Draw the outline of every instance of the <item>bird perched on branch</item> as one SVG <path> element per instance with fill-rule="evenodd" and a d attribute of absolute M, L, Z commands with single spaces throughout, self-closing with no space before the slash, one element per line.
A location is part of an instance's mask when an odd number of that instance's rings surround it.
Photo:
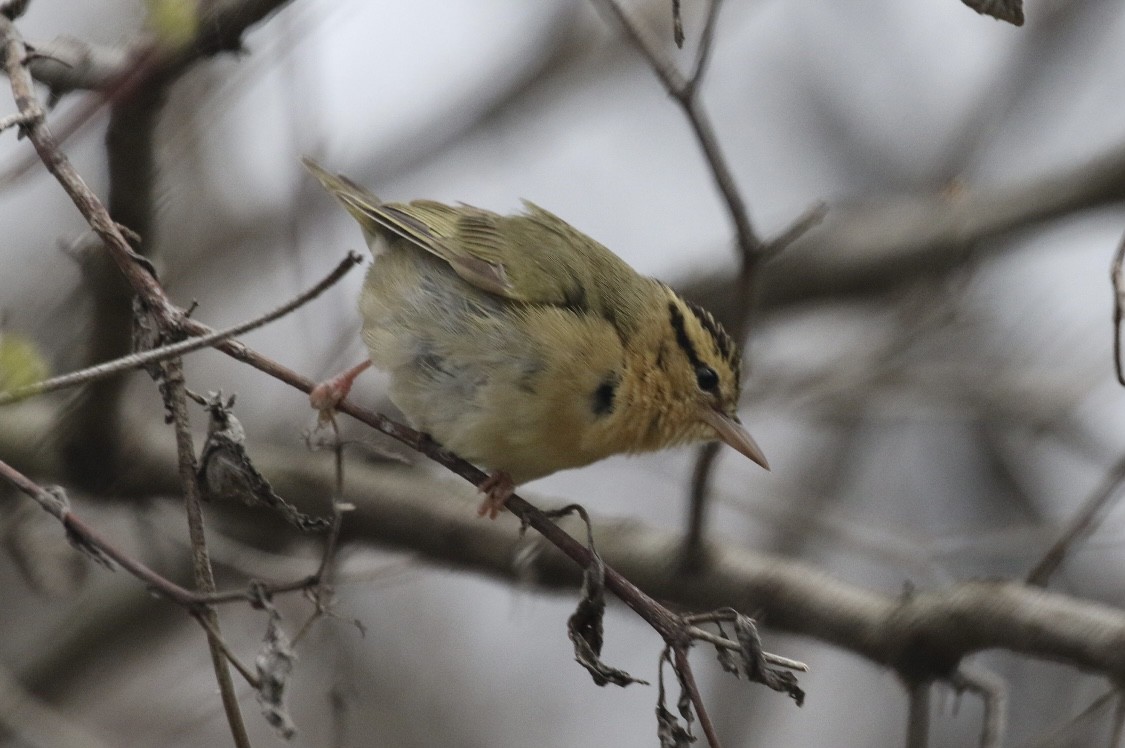
<path fill-rule="evenodd" d="M 740 391 L 741 354 L 736 344 L 708 312 L 689 302 L 657 280 L 641 276 L 608 249 L 554 215 L 528 202 L 522 215 L 502 216 L 479 208 L 420 200 L 409 203 L 384 203 L 364 188 L 305 158 L 304 165 L 359 223 L 375 259 L 366 277 L 359 304 L 370 360 L 318 386 L 310 397 L 314 407 L 329 411 L 346 395 L 355 377 L 371 363 L 390 373 L 390 398 L 414 425 L 457 454 L 493 472 L 479 487 L 487 495 L 478 513 L 495 518 L 517 485 L 563 469 L 586 465 L 614 454 L 644 452 L 684 443 L 721 440 L 767 469 L 767 460 L 735 415 Z"/>

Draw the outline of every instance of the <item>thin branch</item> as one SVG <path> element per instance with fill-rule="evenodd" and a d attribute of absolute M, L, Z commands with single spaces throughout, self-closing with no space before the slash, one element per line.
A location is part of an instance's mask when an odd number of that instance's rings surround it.
<path fill-rule="evenodd" d="M 696 57 L 691 74 L 688 79 L 688 84 L 694 92 L 704 77 L 710 59 L 713 46 L 715 26 L 718 16 L 722 0 L 711 0 L 708 5 L 707 14 L 700 37 Z"/>
<path fill-rule="evenodd" d="M 1125 609 L 1008 580 L 968 580 L 918 591 L 908 597 L 859 586 L 834 577 L 814 565 L 771 554 L 754 552 L 730 543 L 710 543 L 708 569 L 685 582 L 669 552 L 683 542 L 679 533 L 637 522 L 594 519 L 598 546 L 607 566 L 606 586 L 616 594 L 618 576 L 643 580 L 646 594 L 688 610 L 708 610 L 725 606 L 752 611 L 774 630 L 816 639 L 893 670 L 926 669 L 936 678 L 945 678 L 962 658 L 991 649 L 1053 661 L 1125 682 Z M 481 574 L 515 584 L 526 584 L 529 578 L 547 589 L 573 589 L 580 578 L 585 546 L 572 540 L 562 542 L 579 557 L 552 553 L 537 554 L 529 570 L 525 547 L 513 542 L 510 522 L 481 523 L 471 511 L 479 501 L 471 485 L 451 486 L 444 479 L 353 461 L 348 466 L 349 492 L 366 497 L 349 515 L 340 541 L 410 550 L 421 560 Z M 323 460 L 301 448 L 259 446 L 254 461 L 281 494 L 291 495 L 300 510 L 315 513 L 334 489 L 334 478 L 323 471 Z M 132 470 L 119 476 L 118 495 L 137 499 L 175 492 L 175 462 L 154 439 L 144 439 L 131 457 Z M 20 461 L 50 469 L 52 455 L 26 448 L 50 429 L 47 409 L 33 404 L 13 412 L 0 433 L 0 454 L 18 455 Z M 380 416 L 345 401 L 340 408 L 377 424 Z M 465 468 L 470 485 L 484 477 Z"/>
<path fill-rule="evenodd" d="M 4 64 L 18 110 L 28 118 L 24 130 L 46 168 L 57 179 L 93 230 L 104 243 L 112 258 L 133 289 L 152 305 L 171 309 L 156 279 L 139 263 L 134 260 L 135 253 L 116 222 L 111 217 L 103 204 L 89 188 L 60 148 L 56 139 L 43 119 L 43 110 L 34 93 L 30 76 L 25 66 L 28 50 L 12 22 L 0 16 L 0 39 L 2 43 Z"/>
<path fill-rule="evenodd" d="M 171 410 L 176 437 L 179 473 L 191 545 L 196 588 L 205 594 L 212 594 L 216 591 L 213 572 L 207 550 L 195 456 L 187 409 L 182 359 L 174 359 L 162 364 L 167 407 Z M 222 639 L 218 616 L 214 606 L 205 606 L 197 611 L 196 616 L 207 623 L 205 627 L 215 675 L 231 734 L 238 748 L 250 748 L 250 743 L 227 662 L 226 646 Z"/>
<path fill-rule="evenodd" d="M 92 549 L 119 566 L 144 583 L 155 593 L 191 611 L 203 605 L 249 601 L 254 599 L 248 590 L 240 590 L 202 594 L 191 591 L 169 580 L 138 560 L 124 552 L 85 521 L 69 509 L 69 503 L 61 489 L 45 489 L 29 479 L 7 463 L 0 461 L 0 477 L 34 500 L 46 511 L 60 520 L 69 535 L 80 547 Z M 308 589 L 316 583 L 316 578 L 311 576 L 292 582 L 262 586 L 267 594 L 278 594 Z"/>
<path fill-rule="evenodd" d="M 260 690 L 261 682 L 257 676 L 244 664 L 239 659 L 226 643 L 220 632 L 212 628 L 210 621 L 206 616 L 197 612 L 193 617 L 207 633 L 211 639 L 216 643 L 228 661 L 254 690 Z"/>
<path fill-rule="evenodd" d="M 932 681 L 924 678 L 907 683 L 909 705 L 906 742 L 907 748 L 926 748 L 929 743 L 930 722 L 931 714 L 930 695 Z"/>
<path fill-rule="evenodd" d="M 335 474 L 335 489 L 332 500 L 332 522 L 320 564 L 315 575 L 318 582 L 317 586 L 326 590 L 331 584 L 331 576 L 345 512 L 354 509 L 353 505 L 344 502 L 344 447 L 336 421 L 330 422 L 334 437 L 333 446 Z"/>
<path fill-rule="evenodd" d="M 1125 272 L 1123 272 L 1123 262 L 1125 262 L 1125 236 L 1119 243 L 1112 263 L 1110 273 L 1114 294 L 1113 319 L 1113 345 L 1114 367 L 1118 382 L 1125 387 L 1125 374 L 1123 370 L 1121 344 L 1121 324 L 1123 313 L 1123 297 L 1125 297 Z"/>
<path fill-rule="evenodd" d="M 346 258 L 326 277 L 313 287 L 281 306 L 261 316 L 225 329 L 165 346 L 134 354 L 81 370 L 27 385 L 7 392 L 0 392 L 0 407 L 26 398 L 108 377 L 118 373 L 187 354 L 261 327 L 286 315 L 314 299 L 337 282 L 353 267 L 361 261 L 360 255 L 351 251 Z"/>
<path fill-rule="evenodd" d="M 1046 586 L 1050 577 L 1061 564 L 1074 545 L 1081 542 L 1094 531 L 1112 500 L 1119 496 L 1121 486 L 1125 479 L 1125 457 L 1122 457 L 1107 473 L 1099 487 L 1094 491 L 1064 530 L 1060 536 L 1028 574 L 1027 579 L 1028 584 Z"/>
<path fill-rule="evenodd" d="M 690 625 L 687 632 L 693 639 L 706 642 L 715 646 L 734 651 L 740 651 L 740 645 L 723 636 Z M 806 663 L 770 653 L 764 651 L 763 656 L 771 664 L 801 672 L 808 672 L 809 668 Z M 702 619 L 698 616 L 688 616 L 689 621 L 697 623 Z"/>
<path fill-rule="evenodd" d="M 1061 725 L 1053 730 L 1043 732 L 1034 743 L 1029 744 L 1034 748 L 1056 748 L 1063 745 L 1073 745 L 1074 741 L 1068 733 L 1085 720 L 1091 719 L 1102 710 L 1110 701 L 1115 700 L 1119 693 L 1117 689 L 1110 689 L 1091 701 L 1084 709 Z"/>
<path fill-rule="evenodd" d="M 195 594 L 167 579 L 123 552 L 80 518 L 69 510 L 69 503 L 61 489 L 49 490 L 41 487 L 5 462 L 0 461 L 0 476 L 37 502 L 46 511 L 61 521 L 68 534 L 84 547 L 93 549 L 120 566 L 161 595 L 186 606 L 195 605 Z"/>
<path fill-rule="evenodd" d="M 21 127 L 31 123 L 40 115 L 17 112 L 0 119 L 0 132 L 13 127 Z"/>
<path fill-rule="evenodd" d="M 673 34 L 673 38 L 675 43 L 678 48 L 682 48 L 684 40 L 684 34 L 681 11 L 681 0 L 672 0 Z"/>
<path fill-rule="evenodd" d="M 722 748 L 717 732 L 706 708 L 692 670 L 685 645 L 674 647 L 676 673 L 687 692 L 703 731 L 711 748 Z"/>
<path fill-rule="evenodd" d="M 826 202 L 816 202 L 808 208 L 779 233 L 775 236 L 767 240 L 762 252 L 764 261 L 781 253 L 811 230 L 822 223 L 829 213 L 829 208 Z"/>
<path fill-rule="evenodd" d="M 983 703 L 983 717 L 980 744 L 981 748 L 1002 748 L 1006 731 L 1008 691 L 1005 681 L 999 675 L 980 667 L 964 665 L 949 680 L 956 691 L 968 691 L 980 696 Z"/>
<path fill-rule="evenodd" d="M 596 4 L 606 10 L 624 30 L 628 39 L 647 61 L 668 92 L 681 106 L 711 169 L 714 180 L 724 200 L 735 229 L 743 263 L 753 262 L 762 245 L 751 224 L 746 206 L 728 163 L 723 155 L 709 117 L 698 101 L 696 92 L 709 58 L 719 2 L 713 2 L 700 44 L 700 52 L 692 78 L 685 78 L 676 68 L 673 63 L 658 51 L 658 43 L 649 32 L 635 23 L 614 0 L 595 0 Z"/>
<path fill-rule="evenodd" d="M 706 444 L 699 448 L 694 464 L 690 483 L 688 507 L 688 520 L 686 524 L 684 543 L 680 551 L 679 564 L 682 571 L 686 574 L 697 573 L 706 567 L 708 561 L 705 555 L 707 533 L 706 528 L 709 488 L 715 462 L 720 452 L 720 444 L 716 442 Z"/>

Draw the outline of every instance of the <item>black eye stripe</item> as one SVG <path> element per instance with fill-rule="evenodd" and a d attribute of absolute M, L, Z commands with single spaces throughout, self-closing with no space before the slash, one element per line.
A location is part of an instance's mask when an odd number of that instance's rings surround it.
<path fill-rule="evenodd" d="M 679 346 L 684 352 L 693 368 L 697 369 L 703 364 L 698 356 L 693 343 L 687 333 L 685 326 L 685 319 L 674 301 L 668 304 L 670 318 L 670 322 L 674 332 L 676 341 Z"/>
<path fill-rule="evenodd" d="M 685 300 L 685 304 L 694 315 L 706 332 L 710 335 L 723 359 L 729 362 L 733 361 L 736 346 L 730 337 L 709 312 L 689 301 Z"/>

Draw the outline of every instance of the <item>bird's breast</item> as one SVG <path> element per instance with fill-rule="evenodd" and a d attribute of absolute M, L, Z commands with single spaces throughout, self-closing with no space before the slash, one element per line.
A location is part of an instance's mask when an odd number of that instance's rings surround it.
<path fill-rule="evenodd" d="M 615 328 L 603 319 L 560 307 L 519 304 L 491 295 L 463 281 L 441 261 L 421 252 L 394 247 L 377 257 L 369 270 L 360 302 L 364 338 L 374 363 L 391 374 L 390 397 L 413 424 L 459 455 L 491 470 L 506 470 L 518 484 L 563 469 L 587 464 L 621 449 L 603 439 L 605 419 L 612 415 L 623 350 Z"/>

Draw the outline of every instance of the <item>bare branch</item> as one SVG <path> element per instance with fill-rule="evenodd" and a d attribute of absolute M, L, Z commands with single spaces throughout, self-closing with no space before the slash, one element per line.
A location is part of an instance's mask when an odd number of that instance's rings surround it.
<path fill-rule="evenodd" d="M 711 57 L 715 32 L 715 27 L 722 0 L 710 0 L 706 17 L 697 50 L 696 58 L 688 81 L 693 90 L 698 87 L 704 76 Z"/>
<path fill-rule="evenodd" d="M 94 549 L 145 583 L 153 590 L 165 597 L 188 607 L 195 605 L 197 601 L 195 594 L 160 575 L 139 561 L 124 553 L 70 510 L 65 494 L 59 489 L 51 490 L 43 488 L 6 463 L 0 460 L 0 476 L 37 502 L 41 507 L 61 521 L 69 536 L 79 542 L 80 546 Z"/>
<path fill-rule="evenodd" d="M 1123 272 L 1123 261 L 1125 261 L 1125 236 L 1119 244 L 1112 263 L 1110 273 L 1114 294 L 1113 321 L 1113 347 L 1114 365 L 1117 381 L 1125 387 L 1125 374 L 1123 370 L 1121 344 L 1121 325 L 1125 293 L 1125 272 Z"/>
<path fill-rule="evenodd" d="M 972 692 L 980 696 L 983 702 L 984 712 L 980 744 L 981 748 L 1002 748 L 1006 729 L 1008 690 L 1005 682 L 1000 676 L 983 668 L 966 664 L 961 667 L 949 680 L 955 690 Z"/>
<path fill-rule="evenodd" d="M 930 702 L 932 681 L 927 679 L 923 679 L 908 682 L 906 686 L 909 694 L 909 705 L 906 744 L 907 748 L 926 748 L 929 743 L 931 708 Z"/>
<path fill-rule="evenodd" d="M 709 54 L 719 2 L 712 2 L 705 31 L 706 36 L 700 41 L 700 54 L 692 79 L 687 79 L 675 68 L 674 64 L 659 52 L 658 43 L 649 32 L 632 21 L 615 0 L 595 0 L 596 4 L 607 11 L 625 31 L 627 37 L 644 57 L 669 93 L 681 106 L 710 167 L 717 186 L 725 202 L 736 231 L 738 245 L 744 265 L 753 262 L 761 249 L 761 242 L 754 232 L 745 203 L 737 187 L 733 174 L 722 152 L 709 117 L 697 100 L 696 91 L 705 69 Z"/>
<path fill-rule="evenodd" d="M 229 328 L 161 347 L 137 353 L 78 371 L 34 383 L 6 392 L 0 392 L 0 407 L 30 397 L 105 378 L 124 371 L 135 369 L 190 353 L 261 327 L 286 315 L 314 299 L 337 282 L 353 267 L 361 261 L 361 256 L 352 251 L 330 274 L 313 287 L 277 308 L 256 318 Z"/>
<path fill-rule="evenodd" d="M 1008 581 L 967 581 L 915 592 L 912 596 L 887 595 L 836 579 L 812 565 L 727 544 L 709 544 L 707 553 L 712 562 L 685 585 L 673 552 L 682 541 L 680 534 L 641 525 L 635 520 L 614 523 L 603 519 L 595 522 L 597 545 L 609 568 L 627 577 L 643 580 L 647 594 L 688 610 L 708 610 L 726 606 L 753 611 L 774 630 L 809 636 L 891 668 L 929 668 L 936 678 L 945 678 L 962 658 L 985 650 L 998 649 L 1063 663 L 1116 680 L 1125 680 L 1125 609 Z M 478 499 L 471 484 L 459 489 L 441 480 L 353 461 L 348 466 L 349 493 L 366 497 L 348 516 L 340 540 L 409 549 L 425 559 L 521 584 L 528 578 L 520 547 L 512 542 L 515 523 L 478 521 L 472 510 Z M 323 471 L 322 460 L 300 449 L 262 446 L 256 450 L 256 463 L 280 493 L 291 495 L 301 511 L 316 512 L 322 497 L 333 493 L 334 478 Z M 120 476 L 119 495 L 136 498 L 175 492 L 175 460 L 147 438 L 131 458 L 132 470 Z M 8 427 L 0 431 L 0 453 L 16 455 L 21 460 L 48 460 L 50 456 L 27 448 L 49 430 L 49 416 L 33 402 L 7 414 Z M 543 586 L 574 588 L 581 578 L 572 557 L 553 553 L 537 555 L 532 579 Z M 380 417 L 344 401 L 341 408 L 377 422 Z M 480 479 L 470 466 L 465 468 L 470 483 Z M 570 538 L 580 559 L 586 547 Z M 631 608 L 642 600 L 625 592 Z M 607 587 L 612 591 L 616 574 L 607 574 Z M 449 543 L 450 538 L 472 538 L 471 542 Z"/>
<path fill-rule="evenodd" d="M 1091 495 L 1069 523 L 1060 536 L 1028 574 L 1027 579 L 1028 584 L 1046 586 L 1050 577 L 1063 561 L 1073 546 L 1086 538 L 1097 526 L 1111 500 L 1117 497 L 1122 484 L 1125 480 L 1125 457 L 1122 457 L 1108 472 L 1100 485 Z"/>
<path fill-rule="evenodd" d="M 688 694 L 703 731 L 711 748 L 722 748 L 716 730 L 704 703 L 693 673 L 687 653 L 687 647 L 676 647 L 674 651 L 676 671 Z"/>
<path fill-rule="evenodd" d="M 17 112 L 0 119 L 0 132 L 15 127 L 22 127 L 34 121 L 39 116 L 35 113 L 30 114 L 22 112 Z"/>
<path fill-rule="evenodd" d="M 183 374 L 182 359 L 173 359 L 162 364 L 166 405 L 172 414 L 176 437 L 179 475 L 192 551 L 194 576 L 197 589 L 204 594 L 213 594 L 216 590 L 213 572 L 207 550 L 194 446 L 189 423 Z M 206 606 L 197 611 L 197 616 L 207 623 L 206 630 L 213 668 L 234 743 L 240 748 L 251 748 L 227 661 L 227 648 L 222 639 L 218 616 L 214 607 Z"/>

